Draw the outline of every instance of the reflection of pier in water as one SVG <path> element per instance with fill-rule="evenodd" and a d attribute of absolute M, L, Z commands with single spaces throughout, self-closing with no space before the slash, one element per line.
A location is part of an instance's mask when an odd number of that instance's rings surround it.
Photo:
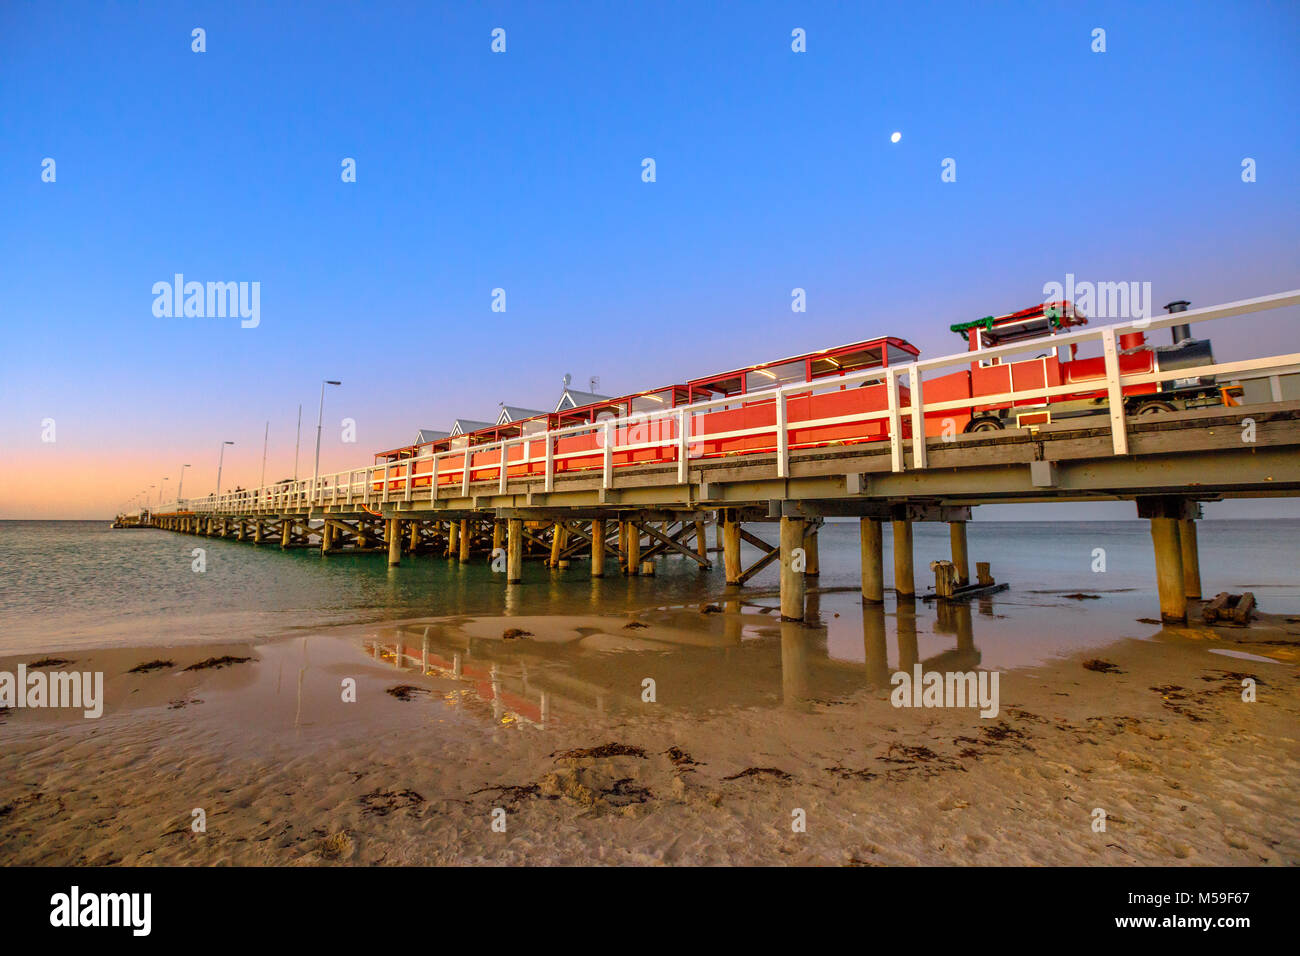
<path fill-rule="evenodd" d="M 829 656 L 826 628 L 779 620 L 767 607 L 735 598 L 725 601 L 722 614 L 687 612 L 707 621 L 707 641 L 673 642 L 651 625 L 636 636 L 664 645 L 662 649 L 591 650 L 582 646 L 582 638 L 569 641 L 507 640 L 470 636 L 455 621 L 425 625 L 395 625 L 363 643 L 374 659 L 389 662 L 415 683 L 420 677 L 452 679 L 489 711 L 493 723 L 548 729 L 556 719 L 600 720 L 604 715 L 647 715 L 652 707 L 699 715 L 727 708 L 804 707 L 819 701 L 847 698 L 864 691 L 890 690 L 890 675 L 920 663 L 924 671 L 972 671 L 982 660 L 974 641 L 971 603 L 939 604 L 924 618 L 934 634 L 951 640 L 953 645 L 925 659 L 920 658 L 917 605 L 911 601 L 898 601 L 892 614 L 881 604 L 861 605 L 862 663 Z M 655 679 L 656 704 L 642 702 L 642 680 Z M 992 616 L 992 598 L 979 601 L 979 613 Z"/>

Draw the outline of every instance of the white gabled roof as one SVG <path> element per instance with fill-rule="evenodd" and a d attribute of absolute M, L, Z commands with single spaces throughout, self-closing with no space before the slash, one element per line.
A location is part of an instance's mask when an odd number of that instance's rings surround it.
<path fill-rule="evenodd" d="M 474 432 L 487 428 L 493 427 L 494 423 L 490 422 L 464 419 L 457 419 L 453 424 L 451 432 L 451 436 L 457 436 Z"/>
<path fill-rule="evenodd" d="M 417 445 L 436 441 L 450 437 L 450 433 L 445 431 L 421 428 L 417 432 L 415 443 Z"/>
<path fill-rule="evenodd" d="M 512 406 L 503 404 L 495 424 L 501 425 L 545 415 L 546 413 L 540 410 Z"/>
<path fill-rule="evenodd" d="M 554 410 L 556 412 L 571 408 L 576 408 L 611 400 L 611 396 L 603 395 L 566 388 L 562 394 Z"/>

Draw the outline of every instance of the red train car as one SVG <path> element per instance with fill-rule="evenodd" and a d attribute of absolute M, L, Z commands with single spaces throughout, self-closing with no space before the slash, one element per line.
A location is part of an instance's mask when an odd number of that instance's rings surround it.
<path fill-rule="evenodd" d="M 694 416 L 692 431 L 692 457 L 708 457 L 775 450 L 776 403 L 770 389 L 803 381 L 811 385 L 808 391 L 789 394 L 787 401 L 787 422 L 790 427 L 790 448 L 888 439 L 888 422 L 882 417 L 860 422 L 851 420 L 888 410 L 887 386 L 878 382 L 858 383 L 833 389 L 834 379 L 856 372 L 908 363 L 916 360 L 920 350 L 897 337 L 881 337 L 704 377 L 688 382 L 690 402 L 702 402 L 721 398 L 734 399 L 721 408 Z M 842 422 L 803 427 L 799 423 L 838 418 Z M 734 435 L 741 431 L 760 428 L 768 431 L 754 435 Z M 900 403 L 906 404 L 908 389 L 900 387 Z"/>

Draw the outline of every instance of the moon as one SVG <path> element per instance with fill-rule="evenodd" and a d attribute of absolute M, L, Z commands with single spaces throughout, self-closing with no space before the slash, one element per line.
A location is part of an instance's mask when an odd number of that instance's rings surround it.
<path fill-rule="evenodd" d="M 901 132 L 896 131 L 891 134 L 890 141 L 893 143 L 898 143 L 901 139 Z"/>

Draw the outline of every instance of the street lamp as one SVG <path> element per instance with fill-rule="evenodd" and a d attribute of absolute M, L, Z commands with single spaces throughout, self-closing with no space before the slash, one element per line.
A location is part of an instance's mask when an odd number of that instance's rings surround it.
<path fill-rule="evenodd" d="M 315 459 L 312 487 L 312 496 L 315 497 L 319 470 L 319 461 L 323 416 L 323 405 L 326 385 L 340 386 L 342 382 L 333 380 L 323 380 L 321 390 L 320 404 L 318 414 L 318 424 L 316 440 Z"/>
<path fill-rule="evenodd" d="M 184 469 L 191 467 L 191 464 L 183 464 L 181 467 L 180 476 L 178 484 L 178 502 L 182 500 L 181 498 L 183 487 Z"/>
<path fill-rule="evenodd" d="M 220 447 L 218 472 L 217 477 L 216 495 L 219 497 L 221 494 L 221 476 L 223 464 L 224 452 L 224 447 L 228 445 L 233 445 L 234 441 L 224 441 Z"/>
<path fill-rule="evenodd" d="M 163 477 L 159 486 L 159 499 L 158 506 L 160 510 L 163 503 L 163 497 L 165 493 L 165 483 L 170 477 Z"/>

